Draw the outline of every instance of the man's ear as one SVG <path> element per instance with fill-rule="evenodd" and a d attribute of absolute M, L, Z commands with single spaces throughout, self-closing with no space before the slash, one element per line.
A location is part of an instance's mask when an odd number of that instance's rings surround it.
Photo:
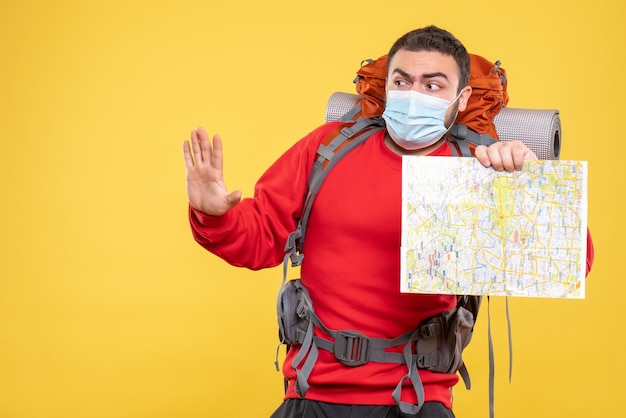
<path fill-rule="evenodd" d="M 462 90 L 459 96 L 458 107 L 458 111 L 461 112 L 465 110 L 469 99 L 470 97 L 472 92 L 472 88 L 468 85 L 467 84 Z"/>

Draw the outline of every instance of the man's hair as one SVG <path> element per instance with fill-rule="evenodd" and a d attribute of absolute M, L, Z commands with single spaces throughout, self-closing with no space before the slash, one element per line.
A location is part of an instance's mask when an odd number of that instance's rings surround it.
<path fill-rule="evenodd" d="M 460 71 L 460 76 L 458 90 L 459 91 L 468 84 L 470 75 L 470 59 L 466 49 L 460 41 L 456 37 L 445 30 L 433 25 L 411 31 L 399 38 L 392 46 L 388 54 L 387 63 L 389 64 L 395 54 L 402 49 L 414 52 L 423 51 L 434 51 L 451 56 L 455 59 Z"/>

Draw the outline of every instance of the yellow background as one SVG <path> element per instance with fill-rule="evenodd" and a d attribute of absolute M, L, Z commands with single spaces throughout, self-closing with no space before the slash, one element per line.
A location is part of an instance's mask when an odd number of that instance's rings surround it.
<path fill-rule="evenodd" d="M 281 401 L 282 377 L 273 368 L 276 338 L 274 303 L 280 280 L 280 269 L 253 272 L 234 268 L 197 246 L 189 233 L 181 143 L 198 124 L 225 138 L 226 183 L 250 196 L 257 176 L 292 143 L 322 122 L 327 98 L 333 91 L 353 91 L 352 79 L 361 59 L 383 55 L 399 35 L 432 22 L 455 33 L 471 51 L 502 62 L 509 75 L 510 107 L 560 108 L 563 127 L 562 158 L 589 161 L 589 222 L 596 245 L 596 263 L 588 280 L 586 300 L 510 299 L 515 354 L 513 382 L 509 384 L 504 299 L 493 298 L 491 312 L 496 354 L 496 417 L 621 416 L 625 369 L 623 354 L 625 221 L 624 172 L 625 161 L 624 120 L 625 13 L 617 0 L 586 2 L 531 0 L 514 2 L 422 1 L 295 1 L 55 1 L 7 0 L 0 2 L 0 192 L 0 418 L 267 417 Z M 467 392 L 460 384 L 455 391 L 457 417 L 482 417 L 488 414 L 486 309 L 466 358 L 475 387 Z"/>

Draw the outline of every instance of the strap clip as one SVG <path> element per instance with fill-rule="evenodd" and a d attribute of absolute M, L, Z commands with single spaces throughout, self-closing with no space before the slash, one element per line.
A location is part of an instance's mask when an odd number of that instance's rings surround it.
<path fill-rule="evenodd" d="M 437 327 L 435 323 L 431 321 L 431 322 L 427 323 L 420 327 L 420 335 L 423 339 L 427 339 L 432 337 L 437 334 Z"/>
<path fill-rule="evenodd" d="M 436 357 L 433 355 L 418 355 L 416 361 L 417 367 L 423 369 L 429 369 L 435 367 L 436 367 L 437 363 L 436 362 Z"/>
<path fill-rule="evenodd" d="M 289 259 L 290 257 L 292 267 L 300 266 L 302 262 L 304 255 L 300 251 L 299 245 L 299 241 L 302 237 L 302 229 L 300 223 L 296 230 L 291 233 L 288 237 L 285 247 L 285 252 L 289 254 Z"/>
<path fill-rule="evenodd" d="M 365 364 L 369 361 L 371 352 L 370 339 L 365 335 L 355 331 L 339 331 L 335 337 L 333 350 L 335 356 L 341 363 L 351 367 L 358 366 Z"/>

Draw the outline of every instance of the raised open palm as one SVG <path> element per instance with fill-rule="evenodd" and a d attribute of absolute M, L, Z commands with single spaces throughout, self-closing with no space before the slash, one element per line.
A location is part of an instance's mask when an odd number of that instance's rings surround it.
<path fill-rule="evenodd" d="M 190 204 L 193 208 L 208 215 L 221 216 L 241 201 L 241 191 L 237 190 L 231 193 L 228 192 L 223 179 L 223 161 L 222 142 L 219 135 L 214 135 L 212 145 L 205 130 L 201 127 L 191 132 L 190 140 L 183 143 L 183 151 L 185 163 L 187 170 L 187 191 Z"/>

